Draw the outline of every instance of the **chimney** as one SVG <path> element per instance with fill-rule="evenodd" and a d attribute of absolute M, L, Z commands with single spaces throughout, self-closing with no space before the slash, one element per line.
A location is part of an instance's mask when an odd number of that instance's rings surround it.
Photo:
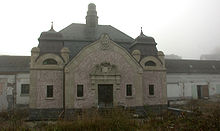
<path fill-rule="evenodd" d="M 96 9 L 96 5 L 92 3 L 91 2 L 88 6 L 88 9 L 86 19 L 86 25 L 89 27 L 96 27 L 98 24 L 98 18 Z"/>

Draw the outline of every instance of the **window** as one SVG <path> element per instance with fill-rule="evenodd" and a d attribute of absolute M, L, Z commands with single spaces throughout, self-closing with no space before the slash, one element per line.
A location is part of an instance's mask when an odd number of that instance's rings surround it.
<path fill-rule="evenodd" d="M 149 95 L 154 95 L 154 85 L 149 85 Z"/>
<path fill-rule="evenodd" d="M 29 86 L 30 88 L 29 84 L 21 84 L 21 94 L 29 94 Z"/>
<path fill-rule="evenodd" d="M 57 61 L 53 59 L 47 59 L 43 61 L 43 65 L 56 65 L 57 63 Z"/>
<path fill-rule="evenodd" d="M 132 96 L 132 86 L 133 85 L 130 84 L 126 85 L 126 96 Z"/>
<path fill-rule="evenodd" d="M 53 97 L 53 85 L 47 85 L 47 97 Z"/>
<path fill-rule="evenodd" d="M 147 61 L 145 64 L 145 66 L 156 66 L 156 63 L 152 61 Z"/>
<path fill-rule="evenodd" d="M 83 97 L 83 85 L 77 85 L 77 97 Z"/>

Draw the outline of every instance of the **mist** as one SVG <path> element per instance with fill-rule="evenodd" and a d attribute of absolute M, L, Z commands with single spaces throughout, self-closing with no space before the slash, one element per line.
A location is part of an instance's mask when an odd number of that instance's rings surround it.
<path fill-rule="evenodd" d="M 220 40 L 219 33 L 220 35 L 220 1 L 218 0 L 146 0 L 126 1 L 119 1 L 113 0 L 106 3 L 105 1 L 97 0 L 92 1 L 95 5 L 96 3 L 99 20 L 99 24 L 104 25 L 111 25 L 132 37 L 135 38 L 140 34 L 140 29 L 142 26 L 145 35 L 154 37 L 157 43 L 157 48 L 167 54 L 175 54 L 182 57 L 184 59 L 199 59 L 200 55 L 218 52 Z M 17 1 L 7 0 L 0 3 L 1 21 L 0 26 L 1 30 L 0 35 L 2 36 L 0 54 L 5 55 L 30 55 L 31 48 L 38 45 L 38 39 L 41 32 L 49 30 L 50 28 L 51 21 L 54 21 L 54 30 L 59 31 L 72 23 L 85 23 L 85 19 L 87 6 L 91 1 L 92 0 L 86 0 L 81 2 L 68 0 L 60 1 L 44 1 L 42 0 L 31 2 L 27 0 Z"/>

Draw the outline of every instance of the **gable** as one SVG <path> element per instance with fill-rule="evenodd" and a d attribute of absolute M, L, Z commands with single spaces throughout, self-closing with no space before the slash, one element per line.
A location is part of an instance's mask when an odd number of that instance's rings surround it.
<path fill-rule="evenodd" d="M 114 51 L 116 55 L 117 53 L 121 55 L 128 63 L 130 65 L 134 68 L 136 69 L 136 71 L 140 73 L 144 71 L 143 70 L 139 63 L 132 57 L 128 51 L 127 51 L 122 47 L 112 41 L 107 34 L 104 34 L 100 37 L 102 38 L 98 40 L 93 43 L 90 44 L 82 49 L 67 65 L 66 68 L 72 68 L 76 66 L 86 57 L 90 55 L 91 53 L 99 51 L 104 52 L 106 52 L 103 54 L 110 55 L 114 55 Z M 104 59 L 104 56 L 100 56 L 100 58 L 103 57 Z M 115 58 L 113 59 L 118 59 L 116 58 Z"/>

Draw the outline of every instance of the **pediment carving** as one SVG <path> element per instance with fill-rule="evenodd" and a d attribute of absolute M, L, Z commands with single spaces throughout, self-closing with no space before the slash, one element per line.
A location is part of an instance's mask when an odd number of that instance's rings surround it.
<path fill-rule="evenodd" d="M 113 83 L 120 84 L 121 76 L 119 71 L 118 70 L 116 65 L 113 65 L 108 62 L 103 62 L 103 63 L 95 65 L 95 66 L 92 70 L 90 74 L 90 76 L 92 84 L 94 84 L 98 81 L 107 81 L 112 80 L 115 82 Z"/>
<path fill-rule="evenodd" d="M 90 74 L 91 75 L 119 75 L 119 73 L 117 69 L 116 65 L 112 65 L 108 62 L 104 62 L 100 64 L 98 64 L 95 66 Z"/>
<path fill-rule="evenodd" d="M 103 34 L 101 37 L 100 41 L 101 43 L 101 49 L 104 50 L 108 50 L 110 47 L 110 39 L 108 35 L 107 34 Z"/>

